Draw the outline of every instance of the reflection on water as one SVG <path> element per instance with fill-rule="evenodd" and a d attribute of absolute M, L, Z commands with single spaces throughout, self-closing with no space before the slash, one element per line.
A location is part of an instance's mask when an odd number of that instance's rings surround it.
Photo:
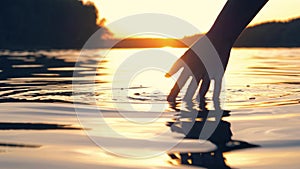
<path fill-rule="evenodd" d="M 231 151 L 244 149 L 258 147 L 258 145 L 251 144 L 244 141 L 234 140 L 232 138 L 233 135 L 230 126 L 232 125 L 227 121 L 223 120 L 223 117 L 227 117 L 230 116 L 230 111 L 222 110 L 213 110 L 203 109 L 199 111 L 195 109 L 190 109 L 189 111 L 185 111 L 181 110 L 179 114 L 177 114 L 173 121 L 168 122 L 166 125 L 170 127 L 172 132 L 183 133 L 186 139 L 198 139 L 207 140 L 214 144 L 216 147 L 214 150 L 202 152 L 169 152 L 168 154 L 170 158 L 170 163 L 174 165 L 187 165 L 203 167 L 209 169 L 230 169 L 231 167 L 227 164 L 223 153 L 229 152 Z M 210 125 L 214 128 L 213 132 L 206 138 L 204 133 L 210 131 L 206 131 L 205 128 Z"/>
<path fill-rule="evenodd" d="M 187 107 L 165 124 L 169 127 L 162 128 L 165 118 L 149 127 L 141 128 L 134 128 L 135 134 L 124 119 L 114 118 L 107 118 L 108 122 L 114 127 L 121 130 L 129 136 L 136 137 L 152 136 L 154 130 L 170 129 L 174 133 L 184 135 L 185 141 L 191 139 L 206 139 L 215 145 L 215 149 L 204 151 L 192 149 L 176 149 L 165 154 L 172 165 L 179 165 L 184 168 L 188 165 L 210 168 L 232 168 L 241 159 L 233 154 L 232 162 L 228 156 L 227 152 L 259 146 L 247 142 L 248 138 L 243 141 L 235 140 L 231 128 L 231 123 L 225 120 L 231 113 L 225 109 L 235 110 L 240 108 L 269 107 L 276 105 L 299 104 L 299 97 L 300 49 L 233 49 L 231 58 L 226 74 L 225 105 L 218 109 L 223 111 L 208 111 L 202 103 L 199 108 Z M 80 91 L 75 91 L 75 94 L 82 98 L 80 103 L 91 104 L 95 103 L 101 106 L 113 107 L 113 101 L 123 103 L 127 101 L 119 97 L 112 98 L 111 89 L 111 84 L 115 72 L 123 61 L 133 54 L 142 50 L 152 50 L 150 49 L 112 49 L 102 61 L 101 57 L 107 53 L 105 49 L 92 50 L 84 56 L 78 67 L 74 67 L 80 52 L 75 50 L 38 51 L 34 52 L 12 52 L 8 51 L 0 52 L 0 102 L 20 101 L 51 102 L 73 102 L 72 80 L 80 81 Z M 153 70 L 148 70 L 136 75 L 130 86 L 126 86 L 112 89 L 117 92 L 124 91 L 128 92 L 126 96 L 137 109 L 145 110 L 150 107 L 152 103 L 162 105 L 166 103 L 165 99 L 169 90 L 173 85 L 173 81 L 164 78 L 164 72 Z M 77 128 L 58 124 L 24 123 L 1 123 L 0 128 L 7 130 L 66 129 L 77 130 Z M 287 119 L 297 122 L 298 112 L 291 114 L 274 114 L 274 116 L 264 115 L 260 112 L 250 117 L 248 113 L 243 116 L 235 116 L 235 120 L 242 118 L 252 119 L 248 123 L 264 118 Z M 294 127 L 292 123 L 288 123 L 273 131 L 273 124 L 268 124 L 267 132 L 273 133 L 278 132 L 280 137 L 285 137 L 284 133 L 294 133 L 296 139 L 297 130 L 288 130 Z M 207 138 L 201 134 L 204 129 L 204 122 L 216 129 Z M 171 53 L 179 57 L 186 49 L 163 48 L 163 50 Z M 12 142 L 1 142 L 0 147 L 16 146 L 29 146 Z M 136 118 L 143 117 L 140 110 L 131 114 Z M 250 125 L 251 137 L 256 133 L 255 125 Z M 74 69 L 78 71 L 78 78 L 72 79 Z M 208 100 L 208 108 L 212 107 L 212 101 Z M 126 68 L 121 71 L 126 74 Z M 212 90 L 207 94 L 211 96 Z M 174 115 L 168 112 L 164 114 Z M 265 130 L 264 127 L 257 130 Z M 263 126 L 264 121 L 260 121 Z M 248 130 L 244 130 L 248 135 Z M 260 137 L 265 136 L 260 133 Z M 229 158 L 227 162 L 225 157 Z M 279 147 L 282 145 L 274 145 Z M 281 140 L 276 140 L 281 143 Z"/>
<path fill-rule="evenodd" d="M 108 52 L 104 49 L 90 51 L 79 64 L 79 67 L 74 68 L 77 58 L 80 54 L 80 51 L 74 50 L 62 50 L 27 52 L 18 52 L 2 51 L 0 54 L 0 102 L 17 101 L 60 102 L 73 102 L 72 95 L 72 90 L 73 70 L 78 70 L 78 78 L 75 80 L 82 81 L 82 90 L 78 93 L 82 103 L 91 104 L 97 104 L 110 107 L 113 101 L 122 102 L 126 101 L 118 97 L 114 101 L 111 95 L 111 82 L 118 67 L 125 59 L 142 50 L 152 50 L 150 49 L 114 49 Z M 226 97 L 225 104 L 225 108 L 232 109 L 260 106 L 269 107 L 267 106 L 294 104 L 299 104 L 299 84 L 300 64 L 299 60 L 300 56 L 300 48 L 288 49 L 279 49 L 275 48 L 263 49 L 233 49 L 226 74 L 226 89 L 224 89 Z M 118 91 L 126 90 L 128 95 L 126 97 L 135 105 L 154 103 L 160 104 L 165 102 L 165 98 L 174 82 L 163 77 L 164 73 L 153 70 L 141 72 L 136 76 L 131 85 L 112 90 Z M 178 57 L 187 49 L 181 48 L 162 48 L 161 50 L 168 52 Z M 100 56 L 106 55 L 104 61 Z M 212 92 L 210 89 L 208 96 L 211 96 Z M 126 68 L 122 71 L 126 74 Z"/>
<path fill-rule="evenodd" d="M 40 123 L 17 123 L 5 122 L 1 122 L 0 125 L 0 130 L 81 130 L 81 128 L 73 127 L 69 125 L 56 124 Z"/>
<path fill-rule="evenodd" d="M 0 147 L 11 147 L 26 148 L 38 148 L 42 146 L 39 145 L 31 145 L 21 144 L 7 143 L 0 143 Z M 0 149 L 0 153 L 2 152 L 6 152 L 5 151 L 1 151 Z"/>
<path fill-rule="evenodd" d="M 70 50 L 66 51 L 60 50 L 58 51 L 48 51 L 26 52 L 2 52 L 0 55 L 0 97 L 0 102 L 7 102 L 16 101 L 29 102 L 33 101 L 40 102 L 63 102 L 72 103 L 72 92 L 73 72 L 75 69 L 75 65 L 80 51 Z M 79 72 L 83 72 L 82 81 L 88 77 L 94 78 L 94 75 L 86 72 L 96 69 L 88 66 L 84 68 L 76 68 Z M 95 60 L 93 64 L 89 63 L 94 66 Z"/>

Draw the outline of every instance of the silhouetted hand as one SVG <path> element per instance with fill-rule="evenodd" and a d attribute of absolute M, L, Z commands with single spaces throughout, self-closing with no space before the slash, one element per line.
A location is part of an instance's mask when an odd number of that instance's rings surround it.
<path fill-rule="evenodd" d="M 183 68 L 183 70 L 178 79 L 167 98 L 167 102 L 176 103 L 176 98 L 178 94 L 189 78 L 192 77 L 191 83 L 190 83 L 183 99 L 185 101 L 190 102 L 192 99 L 196 91 L 201 80 L 202 82 L 200 87 L 199 94 L 200 100 L 204 98 L 209 88 L 212 79 L 215 81 L 213 97 L 214 99 L 218 99 L 220 94 L 222 81 L 224 70 L 223 65 L 218 54 L 213 45 L 210 41 L 207 36 L 203 36 L 176 61 L 171 68 L 168 73 L 166 73 L 165 77 L 170 77 Z"/>

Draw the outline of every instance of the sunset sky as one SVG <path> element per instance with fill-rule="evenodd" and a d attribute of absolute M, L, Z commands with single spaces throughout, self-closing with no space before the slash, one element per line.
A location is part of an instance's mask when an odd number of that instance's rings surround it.
<path fill-rule="evenodd" d="M 226 0 L 90 0 L 94 2 L 99 10 L 100 16 L 102 18 L 106 18 L 106 24 L 109 29 L 110 27 L 110 23 L 114 22 L 124 17 L 136 14 L 147 13 L 160 13 L 175 16 L 184 20 L 190 23 L 198 28 L 202 32 L 206 32 L 210 27 L 213 23 L 218 14 L 226 2 Z M 270 0 L 267 4 L 260 12 L 252 22 L 251 25 L 263 22 L 277 20 L 282 21 L 286 20 L 300 16 L 300 0 Z M 120 37 L 124 36 L 121 30 L 114 30 L 112 27 L 111 30 L 116 37 Z M 178 36 L 182 36 L 192 35 L 199 32 L 189 32 Z"/>

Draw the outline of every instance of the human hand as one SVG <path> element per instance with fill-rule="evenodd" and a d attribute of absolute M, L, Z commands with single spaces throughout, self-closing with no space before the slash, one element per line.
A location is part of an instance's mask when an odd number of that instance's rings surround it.
<path fill-rule="evenodd" d="M 191 102 L 201 80 L 202 82 L 199 91 L 199 97 L 201 101 L 205 96 L 209 88 L 212 79 L 215 81 L 213 97 L 215 98 L 219 98 L 224 70 L 222 62 L 215 48 L 208 38 L 207 36 L 203 36 L 176 61 L 171 68 L 168 73 L 166 73 L 165 77 L 170 77 L 181 69 L 183 69 L 178 79 L 167 98 L 167 101 L 171 103 L 176 103 L 176 98 L 188 79 L 192 77 L 191 83 L 190 83 L 183 99 L 184 101 Z"/>

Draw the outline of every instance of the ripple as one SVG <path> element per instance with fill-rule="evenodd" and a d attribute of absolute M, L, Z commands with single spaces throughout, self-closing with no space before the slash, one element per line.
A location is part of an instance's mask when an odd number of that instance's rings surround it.
<path fill-rule="evenodd" d="M 72 85 L 78 86 L 81 91 L 77 91 L 82 99 L 80 101 L 85 104 L 95 104 L 96 99 L 100 103 L 112 103 L 112 91 L 121 90 L 128 90 L 128 92 L 119 92 L 127 95 L 118 98 L 126 98 L 130 101 L 141 104 L 157 104 L 165 103 L 166 96 L 170 89 L 167 87 L 162 89 L 160 93 L 153 93 L 156 89 L 150 85 L 142 83 L 134 84 L 134 86 L 124 86 L 123 88 L 111 89 L 111 85 L 114 73 L 121 63 L 134 52 L 144 49 L 117 49 L 116 52 L 112 51 L 102 62 L 99 54 L 100 50 L 91 51 L 89 55 L 85 56 L 82 63 L 79 63 L 79 68 L 74 68 L 77 58 L 80 54 L 80 50 L 62 50 L 27 52 L 12 52 L 8 51 L 0 52 L 0 102 L 12 102 L 16 101 L 37 102 L 62 102 L 73 103 Z M 300 93 L 298 89 L 300 72 L 300 64 L 299 60 L 300 54 L 300 49 L 274 49 L 233 49 L 231 54 L 233 59 L 229 62 L 226 74 L 226 96 L 225 105 L 230 109 L 257 107 L 267 107 L 291 104 L 299 104 Z M 175 49 L 169 48 L 170 52 L 180 55 L 179 49 Z M 78 71 L 78 78 L 74 81 L 73 74 L 74 70 Z M 212 94 L 211 88 L 206 96 L 210 98 Z M 181 100 L 184 94 L 181 92 L 177 100 Z M 186 49 L 180 49 L 181 52 Z"/>
<path fill-rule="evenodd" d="M 69 125 L 54 124 L 38 123 L 20 123 L 4 122 L 0 122 L 0 130 L 81 130 L 81 128 L 73 127 L 72 127 Z"/>
<path fill-rule="evenodd" d="M 26 148 L 40 148 L 41 146 L 40 145 L 36 145 L 22 144 L 8 143 L 1 143 L 0 141 L 0 147 L 11 147 Z M 0 152 L 4 152 L 6 151 L 1 151 L 0 149 Z"/>
<path fill-rule="evenodd" d="M 59 76 L 59 74 L 49 73 L 34 73 L 31 75 L 36 76 L 46 76 L 49 77 L 47 76 L 52 77 Z"/>
<path fill-rule="evenodd" d="M 75 71 L 84 70 L 94 70 L 91 68 L 77 67 L 55 67 L 51 68 L 48 68 L 49 71 L 74 71 L 77 70 Z"/>
<path fill-rule="evenodd" d="M 40 65 L 36 64 L 37 65 L 32 64 L 30 65 L 12 65 L 13 68 L 37 68 L 44 67 L 44 65 Z"/>

